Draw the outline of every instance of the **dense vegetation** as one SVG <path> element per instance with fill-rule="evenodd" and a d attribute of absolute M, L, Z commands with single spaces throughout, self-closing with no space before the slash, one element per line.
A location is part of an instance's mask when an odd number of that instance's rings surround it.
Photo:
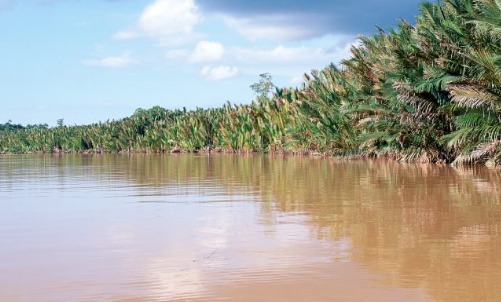
<path fill-rule="evenodd" d="M 358 46 L 352 48 L 352 58 L 342 62 L 340 69 L 333 65 L 305 76 L 305 85 L 300 89 L 278 89 L 271 99 L 263 95 L 250 105 L 233 106 L 229 104 L 217 109 L 199 109 L 192 111 L 171 111 L 156 107 L 149 110 L 139 110 L 132 116 L 122 120 L 83 126 L 33 127 L 25 129 L 0 129 L 0 152 L 76 152 L 89 150 L 93 152 L 150 152 L 211 150 L 234 152 L 282 152 L 319 153 L 337 156 L 385 156 L 406 161 L 467 163 L 486 162 L 492 164 L 501 162 L 501 0 L 445 0 L 435 4 L 423 3 L 414 26 L 403 20 L 396 28 L 385 31 L 381 29 L 375 36 L 361 38 Z"/>
<path fill-rule="evenodd" d="M 9 122 L 4 124 L 0 124 L 0 131 L 5 131 L 14 130 L 23 129 L 25 128 L 21 125 L 17 124 L 12 124 L 9 120 Z"/>

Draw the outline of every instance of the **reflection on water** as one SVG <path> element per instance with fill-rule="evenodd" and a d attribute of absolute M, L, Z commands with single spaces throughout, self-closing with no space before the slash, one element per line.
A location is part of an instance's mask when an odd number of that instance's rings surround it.
<path fill-rule="evenodd" d="M 0 156 L 0 302 L 80 302 L 95 301 L 126 302 L 189 301 L 409 301 L 500 301 L 501 291 L 501 170 L 457 169 L 427 165 L 407 165 L 388 162 L 337 162 L 333 160 L 302 157 L 159 155 L 107 155 L 100 156 Z"/>

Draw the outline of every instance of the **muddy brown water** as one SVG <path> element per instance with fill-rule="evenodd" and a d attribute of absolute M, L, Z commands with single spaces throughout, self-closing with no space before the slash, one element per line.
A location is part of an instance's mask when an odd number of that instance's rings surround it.
<path fill-rule="evenodd" d="M 382 301 L 445 301 L 458 302 L 501 301 L 501 171 L 480 168 L 460 169 L 430 165 L 409 165 L 390 162 L 342 162 L 304 157 L 173 155 L 115 155 L 93 156 L 0 156 L 0 302 L 97 302 L 224 301 Z"/>

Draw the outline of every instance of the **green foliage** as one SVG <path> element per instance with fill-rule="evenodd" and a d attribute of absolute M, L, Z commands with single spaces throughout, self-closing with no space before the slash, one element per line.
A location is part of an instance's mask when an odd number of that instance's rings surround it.
<path fill-rule="evenodd" d="M 4 124 L 0 124 L 0 132 L 3 131 L 10 131 L 22 129 L 25 128 L 21 125 L 17 124 L 12 124 L 12 122 L 10 119 L 8 122 Z"/>
<path fill-rule="evenodd" d="M 268 73 L 264 73 L 259 75 L 260 79 L 259 82 L 250 85 L 250 88 L 254 91 L 257 96 L 261 98 L 265 98 L 268 97 L 268 96 L 275 86 L 272 81 L 272 76 Z"/>
<path fill-rule="evenodd" d="M 434 4 L 422 3 L 414 26 L 404 21 L 394 28 L 369 37 L 361 37 L 359 45 L 352 48 L 352 58 L 342 62 L 340 69 L 332 65 L 305 75 L 305 83 L 301 89 L 277 89 L 271 98 L 268 93 L 274 87 L 270 74 L 261 74 L 259 82 L 250 86 L 259 97 L 250 105 L 233 106 L 229 104 L 217 109 L 178 110 L 171 111 L 156 106 L 148 110 L 139 109 L 129 118 L 86 126 L 62 127 L 62 123 L 56 128 L 19 126 L 8 123 L 0 126 L 0 152 L 43 152 L 91 150 L 97 152 L 151 152 L 217 150 L 231 152 L 311 152 L 342 156 L 385 156 L 405 161 L 471 163 L 484 162 L 501 162 L 501 7 L 498 0 L 445 0 Z"/>

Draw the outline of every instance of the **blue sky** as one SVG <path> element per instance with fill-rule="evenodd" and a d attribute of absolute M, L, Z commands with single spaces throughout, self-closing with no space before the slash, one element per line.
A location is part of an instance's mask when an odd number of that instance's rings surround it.
<path fill-rule="evenodd" d="M 137 108 L 147 108 L 157 105 L 168 108 L 218 107 L 228 100 L 233 103 L 249 103 L 254 97 L 249 85 L 257 81 L 259 73 L 270 72 L 278 86 L 294 86 L 300 84 L 303 73 L 320 68 L 349 56 L 349 48 L 360 34 L 372 34 L 376 24 L 385 27 L 396 24 L 399 18 L 412 20 L 417 13 L 419 0 L 312 0 L 308 1 L 274 0 L 7 0 L 0 0 L 0 124 L 10 119 L 15 123 L 27 124 L 42 123 L 55 124 L 57 119 L 64 118 L 66 124 L 84 124 L 129 116 Z"/>

